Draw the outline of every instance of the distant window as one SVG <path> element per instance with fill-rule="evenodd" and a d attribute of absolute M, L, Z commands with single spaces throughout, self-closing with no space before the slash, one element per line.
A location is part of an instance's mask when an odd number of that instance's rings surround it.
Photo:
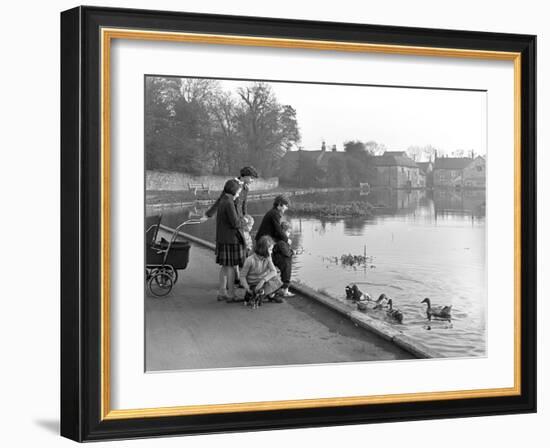
<path fill-rule="evenodd" d="M 476 170 L 479 172 L 483 171 L 483 166 L 479 165 L 477 167 L 476 165 Z"/>

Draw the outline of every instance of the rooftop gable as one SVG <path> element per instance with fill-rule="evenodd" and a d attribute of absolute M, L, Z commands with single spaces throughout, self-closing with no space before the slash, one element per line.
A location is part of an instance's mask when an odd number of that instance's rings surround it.
<path fill-rule="evenodd" d="M 434 170 L 441 169 L 457 170 L 461 170 L 467 167 L 474 160 L 471 158 L 442 157 L 444 158 L 439 158 L 435 159 Z"/>
<path fill-rule="evenodd" d="M 386 151 L 383 155 L 379 156 L 374 156 L 373 161 L 374 165 L 379 166 L 396 166 L 416 168 L 419 166 L 403 151 Z"/>

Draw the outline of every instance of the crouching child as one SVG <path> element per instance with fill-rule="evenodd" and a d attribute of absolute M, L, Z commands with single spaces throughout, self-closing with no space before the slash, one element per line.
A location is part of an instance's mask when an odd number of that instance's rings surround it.
<path fill-rule="evenodd" d="M 280 304 L 284 301 L 275 293 L 281 288 L 282 283 L 279 278 L 271 257 L 274 245 L 273 239 L 267 235 L 261 237 L 256 243 L 253 254 L 246 259 L 240 273 L 240 281 L 245 290 L 245 302 L 249 302 L 252 297 L 257 295 L 261 295 L 260 299 L 265 298 Z"/>

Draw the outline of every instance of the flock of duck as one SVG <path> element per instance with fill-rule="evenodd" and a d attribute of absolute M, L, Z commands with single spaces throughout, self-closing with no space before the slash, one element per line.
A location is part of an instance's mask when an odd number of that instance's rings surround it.
<path fill-rule="evenodd" d="M 369 309 L 378 310 L 384 310 L 388 318 L 398 323 L 402 323 L 404 316 L 402 311 L 393 307 L 393 300 L 387 297 L 385 293 L 381 294 L 377 300 L 372 299 L 369 294 L 361 291 L 356 284 L 351 284 L 345 287 L 346 299 L 354 301 L 357 305 L 358 309 L 365 311 Z M 423 304 L 426 303 L 426 317 L 430 322 L 433 318 L 446 321 L 451 322 L 451 313 L 452 305 L 446 306 L 432 306 L 430 298 L 426 298 L 419 303 Z"/>

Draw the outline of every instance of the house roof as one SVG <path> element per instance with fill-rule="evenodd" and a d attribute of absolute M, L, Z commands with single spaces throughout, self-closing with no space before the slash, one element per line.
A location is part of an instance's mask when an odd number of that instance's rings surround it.
<path fill-rule="evenodd" d="M 348 155 L 346 152 L 342 151 L 326 151 L 318 160 L 319 165 L 325 168 L 327 168 L 330 161 L 331 160 L 336 158 L 345 159 Z"/>
<path fill-rule="evenodd" d="M 398 166 L 415 168 L 419 166 L 411 158 L 407 156 L 406 152 L 402 151 L 386 151 L 382 156 L 373 156 L 373 164 L 376 166 Z"/>
<path fill-rule="evenodd" d="M 296 151 L 287 151 L 281 161 L 280 177 L 285 178 L 291 177 L 295 172 L 299 165 L 301 160 L 309 160 L 316 161 L 317 165 L 326 168 L 328 161 L 323 163 L 324 156 L 323 151 L 319 150 L 308 151 L 306 150 L 300 150 Z"/>
<path fill-rule="evenodd" d="M 405 151 L 384 151 L 383 155 L 388 156 L 399 156 L 408 157 Z"/>
<path fill-rule="evenodd" d="M 347 156 L 347 153 L 342 151 L 330 151 L 314 150 L 312 151 L 303 150 L 299 151 L 287 151 L 283 158 L 284 163 L 289 164 L 297 164 L 301 156 L 302 157 L 308 157 L 317 160 L 318 165 L 326 168 L 328 166 L 329 160 L 336 157 L 343 158 Z"/>
<path fill-rule="evenodd" d="M 441 169 L 457 170 L 461 170 L 467 167 L 474 159 L 468 158 L 462 158 L 444 157 L 435 159 L 434 170 Z"/>
<path fill-rule="evenodd" d="M 318 165 L 326 169 L 328 166 L 331 159 L 338 158 L 345 159 L 350 155 L 344 151 L 329 151 L 315 150 L 311 151 L 303 150 L 301 151 L 288 151 L 283 158 L 283 162 L 287 167 L 290 165 L 297 166 L 300 157 L 309 157 L 317 160 Z M 372 156 L 371 160 L 374 166 L 395 166 L 415 168 L 419 167 L 419 165 L 407 155 L 405 151 L 386 151 L 382 156 Z M 428 164 L 429 162 L 424 163 Z"/>

